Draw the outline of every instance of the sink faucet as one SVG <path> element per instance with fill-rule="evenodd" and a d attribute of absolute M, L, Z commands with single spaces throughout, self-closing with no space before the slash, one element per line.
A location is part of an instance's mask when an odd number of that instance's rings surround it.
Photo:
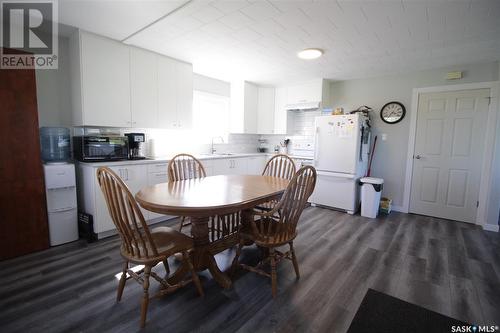
<path fill-rule="evenodd" d="M 216 150 L 214 146 L 214 139 L 220 139 L 221 143 L 224 143 L 224 140 L 222 136 L 214 136 L 216 137 L 212 137 L 211 142 L 211 154 L 213 154 L 217 151 Z"/>

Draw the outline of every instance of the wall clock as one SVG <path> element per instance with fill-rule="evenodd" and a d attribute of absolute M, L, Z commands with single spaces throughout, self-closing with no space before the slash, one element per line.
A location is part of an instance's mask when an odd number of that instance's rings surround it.
<path fill-rule="evenodd" d="M 383 106 L 380 112 L 381 119 L 385 122 L 389 124 L 395 124 L 399 122 L 404 118 L 406 111 L 404 106 L 401 102 L 393 101 L 388 103 Z"/>

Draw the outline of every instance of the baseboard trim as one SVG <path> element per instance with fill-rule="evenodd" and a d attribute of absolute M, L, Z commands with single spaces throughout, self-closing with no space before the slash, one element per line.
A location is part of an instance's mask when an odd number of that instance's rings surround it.
<path fill-rule="evenodd" d="M 499 225 L 484 224 L 486 225 L 482 225 L 483 230 L 495 232 L 499 232 Z"/>
<path fill-rule="evenodd" d="M 391 208 L 392 211 L 395 211 L 405 213 L 409 213 L 401 206 L 399 206 L 393 205 Z"/>

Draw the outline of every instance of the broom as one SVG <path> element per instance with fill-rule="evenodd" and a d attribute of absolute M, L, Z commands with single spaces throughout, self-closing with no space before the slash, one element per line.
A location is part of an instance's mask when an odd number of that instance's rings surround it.
<path fill-rule="evenodd" d="M 369 177 L 371 174 L 371 167 L 375 151 L 376 144 L 377 142 L 377 137 L 379 136 L 375 136 L 373 146 L 370 154 L 370 158 L 368 166 L 368 168 L 366 176 Z"/>

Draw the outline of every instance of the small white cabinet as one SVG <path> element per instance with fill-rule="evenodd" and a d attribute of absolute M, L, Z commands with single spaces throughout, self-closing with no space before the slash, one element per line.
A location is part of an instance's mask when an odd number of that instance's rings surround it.
<path fill-rule="evenodd" d="M 275 89 L 274 122 L 274 134 L 287 134 L 288 116 L 288 112 L 286 109 L 287 87 L 280 87 Z"/>
<path fill-rule="evenodd" d="M 231 113 L 230 115 L 231 133 L 242 133 L 255 134 L 258 130 L 257 115 L 258 117 L 258 87 L 251 83 L 244 81 L 240 81 L 236 82 L 231 82 Z"/>
<path fill-rule="evenodd" d="M 96 176 L 98 166 L 84 163 L 77 163 L 77 184 L 79 209 L 93 216 L 94 226 L 94 232 L 97 233 L 99 238 L 105 237 L 116 233 L 116 228 L 109 214 L 108 208 Z M 123 164 L 125 165 L 111 166 L 111 169 L 127 184 L 133 196 L 141 189 L 149 184 L 158 183 L 166 181 L 165 177 L 153 175 L 149 176 L 148 169 L 149 165 L 145 164 Z M 141 208 L 144 218 L 147 220 L 157 217 L 148 211 Z"/>
<path fill-rule="evenodd" d="M 214 175 L 242 175 L 247 174 L 247 158 L 230 158 L 228 159 L 217 159 L 213 160 L 213 169 Z"/>
<path fill-rule="evenodd" d="M 147 185 L 149 186 L 158 184 L 168 182 L 168 163 L 164 163 L 150 164 L 147 165 Z M 169 219 L 174 217 L 172 216 L 164 215 L 156 213 L 149 211 L 147 217 L 150 222 L 155 222 L 162 219 Z"/>
<path fill-rule="evenodd" d="M 130 47 L 130 81 L 131 87 L 130 92 L 131 114 L 132 127 L 147 128 L 153 128 L 158 127 L 158 97 L 157 56 L 153 53 L 138 48 Z"/>
<path fill-rule="evenodd" d="M 130 62 L 128 46 L 113 40 L 96 35 L 78 31 L 70 38 L 70 54 L 72 85 L 73 121 L 76 126 L 86 125 L 103 126 L 128 127 L 132 125 L 130 103 Z"/>
<path fill-rule="evenodd" d="M 181 129 L 187 129 L 192 127 L 193 119 L 193 71 L 192 64 L 180 62 L 177 62 L 176 67 L 176 75 L 175 80 L 176 80 L 177 112 L 177 127 Z"/>
<path fill-rule="evenodd" d="M 266 156 L 253 156 L 247 158 L 247 174 L 252 175 L 261 175 L 264 169 L 267 160 Z"/>
<path fill-rule="evenodd" d="M 257 124 L 258 122 L 257 133 L 260 134 L 275 134 L 275 89 L 267 87 L 258 87 L 258 93 Z"/>
<path fill-rule="evenodd" d="M 192 127 L 192 111 L 193 85 L 192 64 L 179 62 L 167 57 L 158 56 L 158 89 L 159 123 L 158 127 L 170 129 L 186 129 Z"/>

